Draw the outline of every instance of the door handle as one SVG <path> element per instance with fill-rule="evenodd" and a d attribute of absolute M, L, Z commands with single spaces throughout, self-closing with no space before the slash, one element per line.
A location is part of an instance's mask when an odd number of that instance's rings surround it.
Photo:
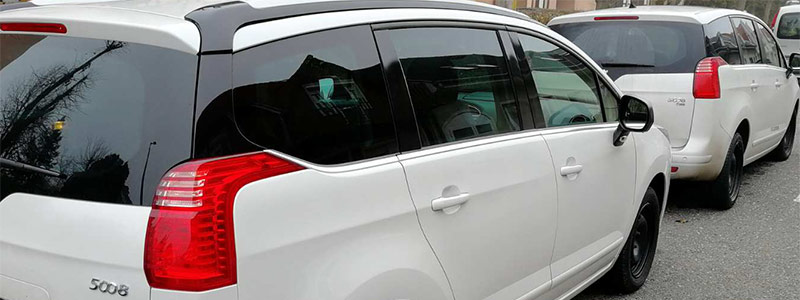
<path fill-rule="evenodd" d="M 562 176 L 566 176 L 579 173 L 583 171 L 583 166 L 581 165 L 573 165 L 569 166 L 565 166 L 560 169 L 560 173 Z"/>
<path fill-rule="evenodd" d="M 469 193 L 462 193 L 456 196 L 448 197 L 443 197 L 432 200 L 431 206 L 432 210 L 436 211 L 440 211 L 448 208 L 461 205 L 468 201 L 470 197 Z"/>
<path fill-rule="evenodd" d="M 776 88 L 780 88 L 783 84 L 778 80 L 776 80 L 775 85 Z"/>
<path fill-rule="evenodd" d="M 752 90 L 756 90 L 759 86 L 759 84 L 755 82 L 754 82 L 750 84 L 750 87 Z"/>

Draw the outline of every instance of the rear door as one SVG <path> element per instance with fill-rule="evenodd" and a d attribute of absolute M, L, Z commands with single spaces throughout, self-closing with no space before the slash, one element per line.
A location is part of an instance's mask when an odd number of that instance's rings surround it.
<path fill-rule="evenodd" d="M 423 149 L 399 155 L 407 177 L 409 189 L 417 210 L 421 226 L 449 279 L 457 299 L 512 299 L 524 296 L 535 299 L 550 288 L 550 259 L 553 247 L 556 219 L 556 201 L 555 178 L 549 152 L 543 138 L 535 132 L 520 132 L 520 113 L 512 87 L 509 69 L 497 31 L 489 29 L 431 27 L 425 28 L 391 27 L 376 32 L 383 59 L 399 60 L 413 107 Z"/>
<path fill-rule="evenodd" d="M 7 299 L 107 299 L 111 295 L 128 299 L 150 299 L 150 289 L 143 271 L 144 241 L 151 201 L 159 179 L 173 165 L 190 157 L 192 115 L 197 64 L 197 54 L 126 42 L 58 36 L 33 35 L 3 32 L 0 36 L 0 103 L 2 109 L 0 121 L 0 298 Z"/>

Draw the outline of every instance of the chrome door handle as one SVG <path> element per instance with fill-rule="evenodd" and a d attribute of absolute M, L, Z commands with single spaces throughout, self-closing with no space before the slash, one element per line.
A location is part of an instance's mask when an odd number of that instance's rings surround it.
<path fill-rule="evenodd" d="M 750 87 L 752 90 L 756 90 L 759 86 L 759 84 L 755 82 L 754 82 L 750 84 Z"/>
<path fill-rule="evenodd" d="M 570 166 L 565 166 L 560 169 L 560 173 L 562 176 L 566 176 L 579 173 L 583 171 L 583 166 L 581 165 L 574 165 Z"/>
<path fill-rule="evenodd" d="M 783 85 L 780 81 L 776 81 L 775 83 L 775 87 L 778 88 L 779 88 Z"/>
<path fill-rule="evenodd" d="M 462 193 L 458 195 L 450 197 L 443 197 L 432 200 L 431 205 L 432 210 L 436 211 L 440 211 L 448 208 L 461 205 L 468 201 L 470 196 L 469 193 Z"/>

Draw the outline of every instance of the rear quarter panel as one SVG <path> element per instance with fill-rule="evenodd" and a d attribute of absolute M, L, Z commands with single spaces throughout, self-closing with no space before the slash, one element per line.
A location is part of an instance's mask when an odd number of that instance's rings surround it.
<path fill-rule="evenodd" d="M 272 299 L 453 299 L 442 269 L 422 233 L 400 163 L 393 156 L 388 163 L 346 171 L 336 168 L 309 169 L 252 183 L 246 186 L 237 194 L 234 210 L 237 255 L 239 300 Z"/>

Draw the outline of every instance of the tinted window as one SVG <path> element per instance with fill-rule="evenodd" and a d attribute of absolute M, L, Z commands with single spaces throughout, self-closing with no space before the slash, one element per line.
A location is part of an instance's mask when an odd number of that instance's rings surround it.
<path fill-rule="evenodd" d="M 519 130 L 519 121 L 517 104 L 514 98 L 507 66 L 496 32 L 487 30 L 450 28 L 419 28 L 392 30 L 388 33 L 395 48 L 401 63 L 413 104 L 422 140 L 424 146 L 457 141 L 482 136 Z"/>
<path fill-rule="evenodd" d="M 520 41 L 528 63 L 537 89 L 545 120 L 548 127 L 553 127 L 603 122 L 600 100 L 598 94 L 595 74 L 591 69 L 576 57 L 563 49 L 549 42 L 533 37 L 525 35 L 519 35 Z"/>
<path fill-rule="evenodd" d="M 611 78 L 616 79 L 625 74 L 652 73 L 693 73 L 697 62 L 705 56 L 705 50 L 702 45 L 703 31 L 701 25 L 678 22 L 638 21 L 598 21 L 594 22 L 555 25 L 551 28 L 575 43 L 606 70 Z"/>
<path fill-rule="evenodd" d="M 761 57 L 760 50 L 753 23 L 751 20 L 739 18 L 731 18 L 742 58 L 744 64 L 752 64 L 761 63 Z"/>
<path fill-rule="evenodd" d="M 236 122 L 241 133 L 254 144 L 266 149 L 274 149 L 316 163 L 333 164 L 350 162 L 395 153 L 397 146 L 392 119 L 376 47 L 369 26 L 327 31 L 283 40 L 243 51 L 234 55 L 234 82 L 233 103 Z"/>
<path fill-rule="evenodd" d="M 707 50 L 709 57 L 718 56 L 724 59 L 729 64 L 741 64 L 741 57 L 740 57 L 738 45 L 730 19 L 725 17 L 716 20 L 705 26 L 705 41 Z"/>
<path fill-rule="evenodd" d="M 763 59 L 762 63 L 771 65 L 779 67 L 781 66 L 781 59 L 779 50 L 778 45 L 772 36 L 771 32 L 767 28 L 760 24 L 756 23 L 757 27 L 757 31 L 762 58 Z"/>
<path fill-rule="evenodd" d="M 2 160 L 0 176 L 2 198 L 12 193 L 19 192 L 112 203 L 149 205 L 160 177 L 173 165 L 190 157 L 192 116 L 198 56 L 156 47 L 123 42 L 67 37 L 48 37 L 28 35 L 0 35 L 0 101 L 2 108 L 0 119 L 0 156 Z"/>
<path fill-rule="evenodd" d="M 777 37 L 781 39 L 800 39 L 800 13 L 789 13 L 782 15 L 779 24 L 778 23 Z"/>

